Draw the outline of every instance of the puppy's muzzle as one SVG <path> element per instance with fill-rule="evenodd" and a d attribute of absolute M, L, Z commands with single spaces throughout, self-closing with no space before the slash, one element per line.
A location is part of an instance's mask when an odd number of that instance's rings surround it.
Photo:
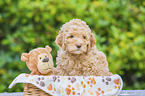
<path fill-rule="evenodd" d="M 50 60 L 48 59 L 50 58 L 46 57 L 44 58 L 43 58 L 42 62 L 48 62 Z"/>

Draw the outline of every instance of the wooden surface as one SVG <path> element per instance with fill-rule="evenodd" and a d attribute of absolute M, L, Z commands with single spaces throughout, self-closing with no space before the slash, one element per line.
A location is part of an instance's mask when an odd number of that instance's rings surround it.
<path fill-rule="evenodd" d="M 120 96 L 145 96 L 145 90 L 122 90 L 119 95 Z"/>
<path fill-rule="evenodd" d="M 122 90 L 119 95 L 120 96 L 145 96 L 145 90 Z M 10 93 L 4 92 L 6 93 L 0 93 L 0 96 L 23 96 L 23 92 Z"/>

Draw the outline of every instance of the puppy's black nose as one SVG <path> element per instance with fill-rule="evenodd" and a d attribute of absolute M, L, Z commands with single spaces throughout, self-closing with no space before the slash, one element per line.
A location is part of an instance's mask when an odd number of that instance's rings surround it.
<path fill-rule="evenodd" d="M 77 44 L 77 46 L 76 44 L 77 48 L 81 48 L 81 44 Z"/>
<path fill-rule="evenodd" d="M 44 58 L 43 58 L 42 62 L 48 62 L 50 60 L 48 59 L 50 58 L 46 57 Z"/>

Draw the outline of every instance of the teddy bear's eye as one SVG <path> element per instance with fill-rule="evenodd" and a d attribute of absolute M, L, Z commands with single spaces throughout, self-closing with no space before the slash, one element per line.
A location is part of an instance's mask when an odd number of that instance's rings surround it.
<path fill-rule="evenodd" d="M 41 60 L 41 57 L 40 58 Z"/>
<path fill-rule="evenodd" d="M 87 36 L 83 36 L 84 40 L 86 37 Z"/>
<path fill-rule="evenodd" d="M 69 37 L 73 38 L 75 36 L 72 35 Z"/>

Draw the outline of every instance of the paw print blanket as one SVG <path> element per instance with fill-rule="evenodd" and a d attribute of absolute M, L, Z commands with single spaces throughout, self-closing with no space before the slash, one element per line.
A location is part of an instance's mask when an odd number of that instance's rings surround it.
<path fill-rule="evenodd" d="M 57 76 L 51 75 L 51 76 L 33 75 L 23 73 L 16 77 L 10 85 L 9 88 L 12 88 L 15 84 L 20 83 L 30 83 L 41 89 L 46 92 L 54 96 L 89 96 L 117 96 L 120 92 L 122 88 L 123 84 L 122 80 L 120 76 L 116 74 L 111 76 Z"/>

